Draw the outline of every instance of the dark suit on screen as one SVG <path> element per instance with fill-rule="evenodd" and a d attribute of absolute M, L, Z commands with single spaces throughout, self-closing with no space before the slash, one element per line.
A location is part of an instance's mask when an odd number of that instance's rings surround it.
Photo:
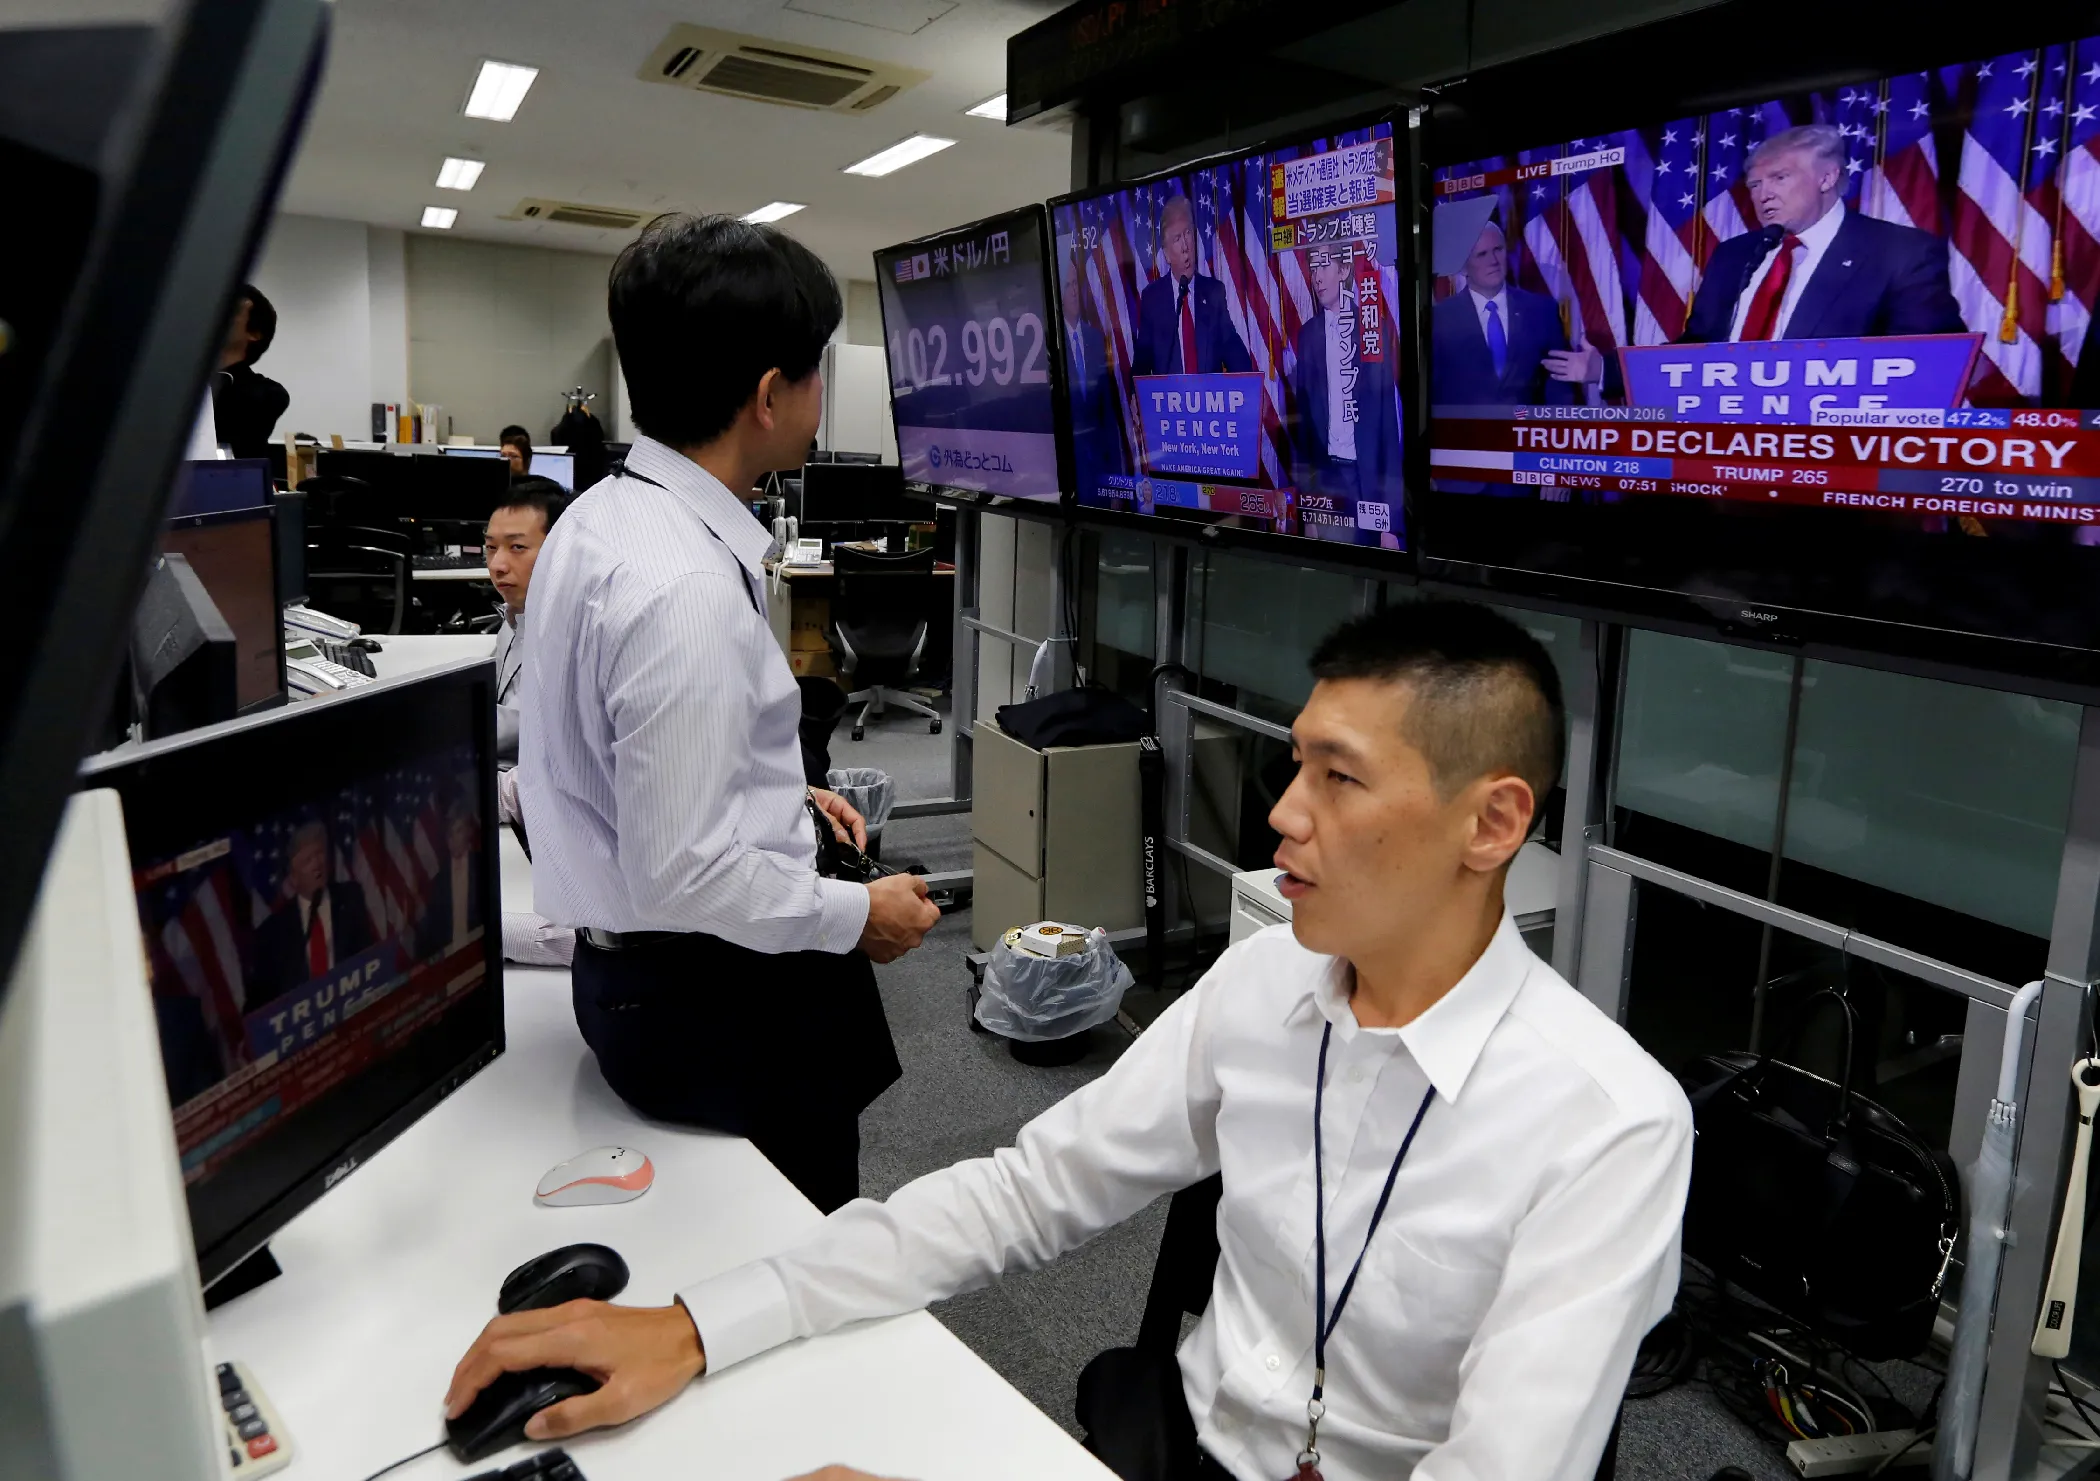
<path fill-rule="evenodd" d="M 1849 211 L 1803 290 L 1783 336 L 1789 339 L 1822 339 L 1963 332 L 1965 326 L 1950 287 L 1948 248 L 1943 239 L 1928 232 Z M 1708 261 L 1681 343 L 1723 342 L 1729 340 L 1737 303 L 1759 265 L 1776 244 L 1754 231 L 1721 242 Z"/>
<path fill-rule="evenodd" d="M 428 959 L 444 951 L 453 941 L 453 903 L 451 859 L 448 855 L 432 881 L 415 936 L 415 948 L 419 957 Z M 466 857 L 466 924 L 469 932 L 482 925 L 481 859 L 471 854 Z"/>
<path fill-rule="evenodd" d="M 1170 274 L 1148 285 L 1140 295 L 1132 374 L 1247 372 L 1253 369 L 1251 358 L 1231 320 L 1223 285 L 1217 279 L 1198 273 L 1189 278 L 1197 361 L 1194 366 L 1183 366 L 1176 280 Z"/>
<path fill-rule="evenodd" d="M 1355 461 L 1342 463 L 1331 456 L 1328 441 L 1335 409 L 1329 405 L 1327 309 L 1318 309 L 1301 327 L 1297 338 L 1289 423 L 1294 463 L 1293 476 L 1300 490 L 1344 495 L 1353 503 L 1358 498 L 1397 504 L 1402 496 L 1401 445 L 1392 361 L 1399 345 L 1387 326 L 1384 357 L 1377 361 L 1357 361 Z"/>
<path fill-rule="evenodd" d="M 1094 490 L 1101 474 L 1125 472 L 1119 419 L 1117 415 L 1115 381 L 1107 359 L 1107 345 L 1099 329 L 1083 320 L 1077 326 L 1065 325 L 1067 366 L 1077 487 L 1083 492 Z"/>
<path fill-rule="evenodd" d="M 1577 387 L 1549 377 L 1542 364 L 1547 353 L 1571 349 L 1556 303 L 1550 297 L 1509 284 L 1504 289 L 1507 312 L 1507 351 L 1502 372 L 1498 376 L 1472 294 L 1465 288 L 1435 304 L 1432 313 L 1431 381 L 1433 406 L 1491 406 L 1573 404 Z"/>
<path fill-rule="evenodd" d="M 275 909 L 255 931 L 253 968 L 246 1003 L 251 1009 L 313 979 L 308 952 L 308 924 L 303 918 L 299 899 L 290 900 Z M 334 965 L 371 947 L 377 939 L 365 906 L 361 888 L 353 884 L 332 883 L 327 886 L 333 947 L 329 965 Z"/>

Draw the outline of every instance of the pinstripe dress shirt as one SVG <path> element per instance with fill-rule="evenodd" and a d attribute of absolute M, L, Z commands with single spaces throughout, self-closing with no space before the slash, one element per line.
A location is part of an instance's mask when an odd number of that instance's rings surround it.
<path fill-rule="evenodd" d="M 864 886 L 818 878 L 799 747 L 800 690 L 764 616 L 762 561 L 771 536 L 718 480 L 675 451 L 644 436 L 632 445 L 623 475 L 596 484 L 562 515 L 538 557 L 527 615 L 536 660 L 521 724 L 521 792 L 535 847 L 535 909 L 554 923 L 624 932 L 651 930 L 706 933 L 761 952 L 851 951 L 865 926 L 869 896 Z"/>

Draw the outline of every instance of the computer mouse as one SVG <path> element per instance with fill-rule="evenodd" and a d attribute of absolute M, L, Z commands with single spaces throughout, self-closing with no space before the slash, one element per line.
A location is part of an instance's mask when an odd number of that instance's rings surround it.
<path fill-rule="evenodd" d="M 483 1389 L 464 1413 L 447 1421 L 447 1446 L 462 1463 L 471 1463 L 486 1455 L 524 1441 L 525 1424 L 541 1410 L 559 1402 L 596 1391 L 600 1383 L 581 1372 L 566 1368 L 541 1368 L 518 1372 L 504 1372 Z"/>
<path fill-rule="evenodd" d="M 625 1147 L 607 1146 L 590 1149 L 554 1167 L 539 1181 L 534 1201 L 545 1208 L 622 1203 L 640 1197 L 653 1183 L 653 1165 L 643 1153 Z"/>
<path fill-rule="evenodd" d="M 604 1245 L 584 1243 L 562 1247 L 521 1264 L 506 1277 L 499 1291 L 498 1309 L 501 1314 L 552 1307 L 576 1299 L 609 1300 L 627 1287 L 629 1270 L 619 1253 Z"/>

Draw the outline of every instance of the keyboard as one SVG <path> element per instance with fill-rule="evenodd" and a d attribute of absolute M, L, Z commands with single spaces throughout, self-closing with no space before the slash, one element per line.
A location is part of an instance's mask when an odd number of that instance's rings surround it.
<path fill-rule="evenodd" d="M 245 1365 L 232 1362 L 219 1363 L 216 1373 L 226 1428 L 232 1475 L 238 1481 L 248 1481 L 273 1474 L 290 1463 L 294 1451 L 279 1417 Z"/>
<path fill-rule="evenodd" d="M 485 556 L 478 552 L 457 555 L 444 554 L 436 555 L 416 555 L 411 557 L 412 568 L 419 570 L 441 570 L 484 569 L 486 564 Z"/>
<path fill-rule="evenodd" d="M 556 1448 L 537 1453 L 507 1467 L 484 1471 L 469 1477 L 465 1481 L 585 1481 L 584 1475 L 564 1449 Z"/>
<path fill-rule="evenodd" d="M 368 651 L 345 643 L 339 643 L 317 638 L 313 640 L 322 657 L 331 663 L 369 678 L 377 678 L 376 671 Z"/>

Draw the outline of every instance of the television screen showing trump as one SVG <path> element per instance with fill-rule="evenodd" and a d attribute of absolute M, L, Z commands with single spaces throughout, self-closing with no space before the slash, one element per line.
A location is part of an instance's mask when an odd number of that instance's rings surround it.
<path fill-rule="evenodd" d="M 2069 527 L 2079 540 L 2100 539 L 2100 358 L 2083 353 L 2100 277 L 2100 41 L 2021 51 L 1680 118 L 1436 169 L 1431 210 L 1435 252 L 1430 364 L 1433 486 L 1439 491 L 1581 503 L 1652 496 L 1806 506 L 1846 519 L 1868 510 L 1986 539 L 2002 524 Z"/>
<path fill-rule="evenodd" d="M 1243 155 L 1053 205 L 1052 222 L 1075 482 L 1081 506 L 1174 517 L 1362 546 L 1405 549 L 1401 343 L 1396 320 L 1399 250 L 1392 127 L 1381 123 L 1316 141 Z"/>

